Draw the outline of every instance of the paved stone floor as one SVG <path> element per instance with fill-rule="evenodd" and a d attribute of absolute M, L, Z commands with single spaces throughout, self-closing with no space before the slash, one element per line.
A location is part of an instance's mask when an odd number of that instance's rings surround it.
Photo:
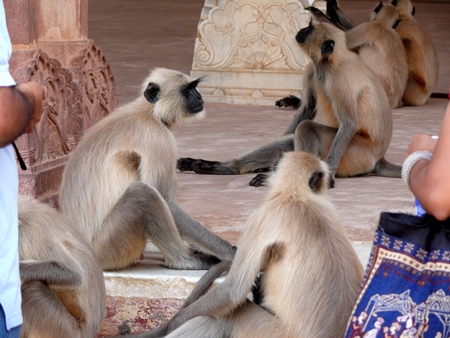
<path fill-rule="evenodd" d="M 110 63 L 116 80 L 119 105 L 131 100 L 139 94 L 141 83 L 153 67 L 167 67 L 190 73 L 196 29 L 204 0 L 91 0 L 89 4 L 89 35 L 101 49 Z M 281 135 L 295 111 L 275 107 L 206 103 L 207 116 L 204 120 L 175 127 L 174 131 L 182 157 L 197 157 L 212 160 L 225 160 L 239 155 Z M 235 244 L 244 226 L 248 215 L 261 203 L 266 191 L 266 187 L 254 188 L 247 184 L 254 175 L 226 176 L 198 175 L 186 172 L 178 174 L 178 200 L 185 210 L 219 235 Z M 330 190 L 331 197 L 338 208 L 343 223 L 350 238 L 355 242 L 370 243 L 381 210 L 413 212 L 413 197 L 401 180 L 371 176 L 337 180 L 335 189 Z M 445 99 L 431 99 L 427 105 L 420 107 L 404 107 L 393 111 L 394 131 L 391 144 L 387 153 L 387 159 L 399 164 L 403 161 L 404 152 L 414 133 L 421 132 L 437 134 L 447 103 Z M 450 83 L 450 19 L 450 3 L 416 3 L 417 18 L 429 32 L 437 47 L 440 63 L 440 77 L 435 91 L 447 93 Z M 378 2 L 340 0 L 341 6 L 356 24 L 365 21 Z"/>
<path fill-rule="evenodd" d="M 132 100 L 139 92 L 141 83 L 152 67 L 167 67 L 190 73 L 196 29 L 204 0 L 136 0 L 132 1 L 114 0 L 89 1 L 89 35 L 101 49 L 110 63 L 116 80 L 119 105 Z M 207 116 L 204 120 L 186 125 L 177 126 L 174 130 L 178 142 L 180 156 L 196 157 L 214 160 L 230 159 L 281 135 L 295 111 L 270 107 L 247 106 L 226 104 L 206 103 Z M 265 193 L 265 187 L 257 188 L 248 186 L 248 182 L 254 175 L 230 176 L 199 175 L 192 173 L 179 173 L 179 201 L 185 209 L 204 224 L 231 241 L 235 242 L 247 217 L 259 204 Z M 360 177 L 348 179 L 338 179 L 335 188 L 330 193 L 338 208 L 352 240 L 370 240 L 380 211 L 386 210 L 413 211 L 413 197 L 399 179 L 375 177 Z M 402 163 L 404 150 L 415 132 L 438 133 L 447 100 L 433 98 L 425 107 L 404 107 L 393 111 L 394 127 L 392 142 L 386 157 L 396 163 Z M 416 17 L 430 33 L 438 50 L 441 68 L 439 82 L 435 90 L 446 93 L 450 85 L 450 61 L 448 55 L 450 51 L 450 3 L 421 3 L 416 3 Z M 377 3 L 370 1 L 341 1 L 341 6 L 356 24 L 365 21 Z"/>

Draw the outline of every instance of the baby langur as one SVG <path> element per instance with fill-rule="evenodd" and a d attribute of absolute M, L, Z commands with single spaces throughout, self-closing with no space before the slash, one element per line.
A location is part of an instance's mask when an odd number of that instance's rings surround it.
<path fill-rule="evenodd" d="M 177 148 L 175 140 L 170 128 L 177 122 L 201 116 L 204 104 L 201 96 L 195 88 L 199 81 L 177 71 L 157 67 L 144 82 L 141 95 L 133 101 L 117 109 L 92 127 L 84 134 L 79 144 L 71 154 L 64 171 L 60 193 L 60 206 L 62 211 L 74 221 L 92 244 L 96 256 L 104 270 L 125 268 L 140 258 L 148 238 L 159 248 L 165 258 L 165 266 L 176 269 L 207 269 L 219 259 L 233 260 L 235 248 L 208 230 L 179 207 L 175 199 Z M 195 247 L 194 251 L 186 244 L 185 240 Z"/>
<path fill-rule="evenodd" d="M 189 298 L 189 303 L 162 328 L 136 337 L 160 337 L 169 332 L 168 337 L 199 338 L 236 337 L 255 338 L 308 338 L 317 337 L 326 338 L 343 337 L 363 276 L 363 268 L 340 222 L 335 208 L 327 195 L 328 169 L 326 164 L 311 154 L 299 151 L 285 153 L 270 180 L 270 189 L 265 201 L 250 217 L 244 232 L 239 240 L 238 249 L 229 273 L 224 282 L 212 288 L 204 295 L 198 298 L 211 281 L 211 272 L 216 268 L 219 275 L 222 271 L 219 267 L 227 262 L 218 263 L 200 281 Z M 261 307 L 249 301 L 247 295 L 260 271 L 264 271 L 261 287 L 264 296 Z"/>
<path fill-rule="evenodd" d="M 427 102 L 438 79 L 439 67 L 437 53 L 434 45 L 429 35 L 417 20 L 413 16 L 415 12 L 410 0 L 393 0 L 392 3 L 397 8 L 400 20 L 399 24 L 397 25 L 396 30 L 402 40 L 406 50 L 407 61 L 409 70 L 409 74 L 406 89 L 403 96 L 403 102 L 408 105 L 418 106 L 423 105 Z"/>
<path fill-rule="evenodd" d="M 22 282 L 22 302 L 23 324 L 21 328 L 21 338 L 93 338 L 100 331 L 105 309 L 105 289 L 102 269 L 95 258 L 92 248 L 82 232 L 66 217 L 51 207 L 28 197 L 19 196 L 19 242 L 20 274 Z"/>
<path fill-rule="evenodd" d="M 399 23 L 399 17 L 396 8 L 389 4 L 384 4 L 380 3 L 371 14 L 371 21 L 363 23 L 346 32 L 347 45 L 349 49 L 357 52 L 361 60 L 378 75 L 382 78 L 383 84 L 388 96 L 391 108 L 395 108 L 403 106 L 402 98 L 404 94 L 408 78 L 408 67 L 406 53 L 403 43 L 400 37 L 394 29 Z"/>
<path fill-rule="evenodd" d="M 359 59 L 358 55 L 347 48 L 345 32 L 328 23 L 322 22 L 309 25 L 298 32 L 296 39 L 300 47 L 311 60 L 303 74 L 304 87 L 302 103 L 297 113 L 285 132 L 285 136 L 237 158 L 223 162 L 218 162 L 187 158 L 180 159 L 178 165 L 179 170 L 192 170 L 198 173 L 211 174 L 240 174 L 268 170 L 274 165 L 284 151 L 299 150 L 308 152 L 326 160 L 330 168 L 331 174 L 330 185 L 334 184 L 334 176 L 347 177 L 371 173 L 387 177 L 400 177 L 401 167 L 387 162 L 384 157 L 392 136 L 392 113 L 387 96 L 380 78 Z"/>

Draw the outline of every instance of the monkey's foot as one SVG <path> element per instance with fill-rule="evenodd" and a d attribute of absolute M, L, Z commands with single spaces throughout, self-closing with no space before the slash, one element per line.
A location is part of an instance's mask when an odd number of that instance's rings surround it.
<path fill-rule="evenodd" d="M 118 326 L 118 331 L 119 335 L 127 335 L 131 334 L 131 330 L 128 324 L 128 321 L 124 321 L 123 323 Z"/>
<path fill-rule="evenodd" d="M 183 172 L 184 171 L 192 171 L 192 163 L 196 161 L 196 159 L 190 158 L 179 158 L 177 161 L 176 168 Z"/>
<path fill-rule="evenodd" d="M 228 175 L 236 175 L 240 174 L 239 170 L 225 166 L 221 162 L 215 161 L 209 161 L 200 159 L 184 158 L 180 158 L 177 162 L 177 168 L 181 171 L 194 171 L 195 173 L 202 174 Z"/>
<path fill-rule="evenodd" d="M 208 255 L 201 253 L 194 253 L 189 258 L 185 258 L 182 260 L 171 262 L 166 261 L 164 265 L 168 268 L 178 270 L 208 270 L 212 266 L 220 262 L 220 261 L 217 257 Z"/>
<path fill-rule="evenodd" d="M 267 180 L 268 176 L 267 174 L 259 174 L 255 176 L 249 183 L 250 186 L 258 187 L 264 185 L 264 182 Z"/>
<path fill-rule="evenodd" d="M 291 107 L 295 109 L 299 108 L 301 104 L 301 100 L 297 97 L 293 95 L 288 96 L 290 97 L 286 97 L 277 101 L 276 101 L 275 105 L 279 107 Z"/>

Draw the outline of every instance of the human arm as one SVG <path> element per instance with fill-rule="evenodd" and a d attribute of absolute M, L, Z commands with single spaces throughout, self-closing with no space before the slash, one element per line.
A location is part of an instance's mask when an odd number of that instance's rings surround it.
<path fill-rule="evenodd" d="M 4 87 L 0 87 L 0 147 L 3 147 L 13 142 L 16 138 L 25 133 L 30 133 L 35 125 L 40 119 L 45 90 L 43 86 L 36 82 L 31 81 L 19 84 L 16 86 Z"/>
<path fill-rule="evenodd" d="M 426 211 L 440 220 L 444 220 L 450 217 L 450 172 L 448 168 L 450 168 L 450 104 L 448 104 L 439 135 L 437 140 L 428 135 L 422 134 L 415 135 L 407 150 L 406 156 L 414 152 L 421 150 L 426 150 L 432 152 L 433 156 L 431 160 L 424 159 L 417 162 L 412 168 L 409 174 L 409 182 L 411 190 Z"/>

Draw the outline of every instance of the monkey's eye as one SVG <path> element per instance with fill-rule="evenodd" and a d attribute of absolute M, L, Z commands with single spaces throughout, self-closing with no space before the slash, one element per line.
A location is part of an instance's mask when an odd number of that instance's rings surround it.
<path fill-rule="evenodd" d="M 322 44 L 321 49 L 321 53 L 327 55 L 333 54 L 332 53 L 334 49 L 335 43 L 333 40 L 332 40 L 327 40 Z"/>

